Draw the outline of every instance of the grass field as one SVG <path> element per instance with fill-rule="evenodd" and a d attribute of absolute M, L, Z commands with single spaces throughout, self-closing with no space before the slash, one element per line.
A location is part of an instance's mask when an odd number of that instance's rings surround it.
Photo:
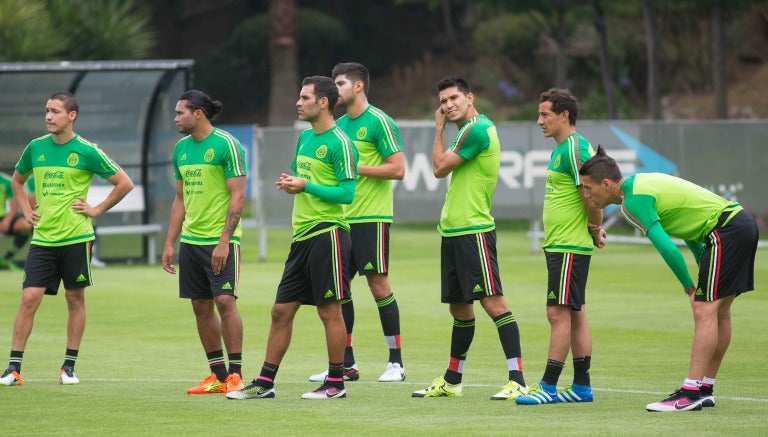
<path fill-rule="evenodd" d="M 5 414 L 2 435 L 288 435 L 311 434 L 356 435 L 518 435 L 526 433 L 558 435 L 768 435 L 768 388 L 768 255 L 764 249 L 757 254 L 756 290 L 737 298 L 733 308 L 733 341 L 716 383 L 717 406 L 703 411 L 677 414 L 647 413 L 643 407 L 676 389 L 686 374 L 693 326 L 688 301 L 672 274 L 651 246 L 609 245 L 593 257 L 588 290 L 588 307 L 594 345 L 591 375 L 595 394 L 595 403 L 528 407 L 488 399 L 506 382 L 507 368 L 491 319 L 478 312 L 477 332 L 465 366 L 463 398 L 411 399 L 411 391 L 422 388 L 444 371 L 448 357 L 451 320 L 446 306 L 439 303 L 439 236 L 431 226 L 394 226 L 392 235 L 391 282 L 399 303 L 407 380 L 402 383 L 376 383 L 388 357 L 375 306 L 363 279 L 354 279 L 353 294 L 356 298 L 355 352 L 362 380 L 347 384 L 348 398 L 329 402 L 300 400 L 301 393 L 317 388 L 305 378 L 327 366 L 322 326 L 312 306 L 300 310 L 295 322 L 293 341 L 276 380 L 277 398 L 269 400 L 228 401 L 222 396 L 187 396 L 184 390 L 209 373 L 189 303 L 177 298 L 177 280 L 157 266 L 112 265 L 94 272 L 96 284 L 87 292 L 88 322 L 76 369 L 82 384 L 62 387 L 56 382 L 65 347 L 66 310 L 63 296 L 45 297 L 24 356 L 22 387 L 0 387 L 0 403 Z M 543 254 L 530 254 L 525 231 L 515 224 L 501 224 L 498 236 L 500 266 L 506 298 L 520 326 L 527 383 L 538 383 L 546 360 L 549 330 L 544 309 L 546 274 Z M 264 358 L 270 309 L 289 243 L 288 229 L 269 231 L 269 261 L 257 263 L 255 232 L 246 232 L 239 306 L 245 324 L 244 377 L 255 377 Z M 21 274 L 2 270 L 0 282 L 0 360 L 7 360 L 13 320 L 19 302 Z M 570 358 L 560 384 L 569 384 L 572 376 Z"/>

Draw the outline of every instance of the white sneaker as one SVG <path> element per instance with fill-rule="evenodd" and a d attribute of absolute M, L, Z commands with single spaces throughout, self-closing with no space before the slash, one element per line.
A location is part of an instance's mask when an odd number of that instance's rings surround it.
<path fill-rule="evenodd" d="M 68 385 L 77 384 L 80 382 L 74 372 L 73 368 L 69 366 L 66 366 L 61 369 L 59 378 L 60 384 Z"/>
<path fill-rule="evenodd" d="M 343 372 L 343 381 L 355 381 L 359 379 L 359 373 L 357 365 L 353 364 L 351 368 L 344 367 Z M 326 371 L 316 374 L 311 375 L 309 378 L 309 382 L 325 382 L 328 374 L 327 369 Z"/>
<path fill-rule="evenodd" d="M 107 263 L 94 256 L 91 259 L 91 266 L 97 268 L 101 268 L 106 267 Z"/>
<path fill-rule="evenodd" d="M 324 371 L 316 374 L 314 374 L 309 377 L 309 381 L 312 382 L 324 382 L 328 374 L 327 370 Z"/>
<path fill-rule="evenodd" d="M 404 368 L 400 364 L 396 363 L 389 362 L 384 373 L 379 377 L 378 382 L 395 382 L 404 381 L 406 375 Z"/>

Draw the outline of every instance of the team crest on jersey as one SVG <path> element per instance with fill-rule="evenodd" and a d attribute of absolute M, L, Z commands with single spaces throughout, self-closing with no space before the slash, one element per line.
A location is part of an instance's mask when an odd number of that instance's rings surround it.
<path fill-rule="evenodd" d="M 73 152 L 72 154 L 71 152 L 67 159 L 67 164 L 70 166 L 75 166 L 78 164 L 79 160 L 79 156 L 75 153 Z"/>
<path fill-rule="evenodd" d="M 206 162 L 210 162 L 213 160 L 214 156 L 214 151 L 212 148 L 208 148 L 210 149 L 207 149 L 204 155 L 204 161 Z"/>
<path fill-rule="evenodd" d="M 557 156 L 554 162 L 553 166 L 554 168 L 558 168 L 560 165 L 561 160 L 561 156 Z"/>
<path fill-rule="evenodd" d="M 356 133 L 356 137 L 358 140 L 362 140 L 366 137 L 367 133 L 367 127 L 363 126 L 359 128 Z"/>
<path fill-rule="evenodd" d="M 320 159 L 324 158 L 326 156 L 327 152 L 327 145 L 324 144 L 317 148 L 316 153 L 316 157 Z"/>

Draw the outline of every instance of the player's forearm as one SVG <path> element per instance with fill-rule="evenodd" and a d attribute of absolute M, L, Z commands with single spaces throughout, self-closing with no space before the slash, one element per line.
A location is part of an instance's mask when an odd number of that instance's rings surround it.
<path fill-rule="evenodd" d="M 338 186 L 324 186 L 312 183 L 307 181 L 304 191 L 309 194 L 316 196 L 325 201 L 333 203 L 346 204 L 351 204 L 354 198 L 355 189 L 356 185 L 354 180 L 345 180 L 340 182 Z"/>
<path fill-rule="evenodd" d="M 693 281 L 689 273 L 686 262 L 682 254 L 663 229 L 658 224 L 649 230 L 648 237 L 652 243 L 680 282 L 684 289 L 688 289 L 693 285 Z"/>
<path fill-rule="evenodd" d="M 444 178 L 450 173 L 450 169 L 447 169 L 444 165 L 445 157 L 444 138 L 442 130 L 437 130 L 435 136 L 432 153 L 433 171 L 434 176 L 438 178 Z"/>
<path fill-rule="evenodd" d="M 166 238 L 165 246 L 173 246 L 178 239 L 181 232 L 185 211 L 183 203 L 183 200 L 176 196 L 173 201 L 170 214 L 169 225 Z"/>
<path fill-rule="evenodd" d="M 121 170 L 107 180 L 113 184 L 113 188 L 106 198 L 99 204 L 94 207 L 98 212 L 98 215 L 103 214 L 118 203 L 134 188 L 134 184 L 128 175 L 122 170 Z"/>
<path fill-rule="evenodd" d="M 11 187 L 14 194 L 14 197 L 21 211 L 24 216 L 28 216 L 31 212 L 31 207 L 26 193 L 24 189 L 24 184 L 26 180 L 22 180 L 18 173 L 14 173 L 11 180 Z"/>
<path fill-rule="evenodd" d="M 232 236 L 240 221 L 242 211 L 244 204 L 244 196 L 238 196 L 238 199 L 232 198 L 229 205 L 225 222 L 220 239 L 220 243 L 224 243 L 229 244 Z"/>
<path fill-rule="evenodd" d="M 357 166 L 358 175 L 376 179 L 389 180 L 402 180 L 404 176 L 403 168 L 389 163 L 386 163 L 379 166 Z"/>

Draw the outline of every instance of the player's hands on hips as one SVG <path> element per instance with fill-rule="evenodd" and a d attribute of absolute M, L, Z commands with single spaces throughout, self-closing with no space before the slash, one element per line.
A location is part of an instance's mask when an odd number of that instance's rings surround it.
<path fill-rule="evenodd" d="M 162 261 L 162 266 L 165 271 L 171 274 L 176 274 L 176 270 L 174 264 L 174 251 L 173 246 L 166 246 L 163 251 L 161 259 Z"/>
<path fill-rule="evenodd" d="M 30 224 L 34 226 L 40 218 L 40 216 L 36 209 L 32 209 L 29 213 L 24 213 L 24 217 L 26 221 Z M 7 217 L 11 217 L 10 215 Z"/>
<path fill-rule="evenodd" d="M 71 204 L 71 208 L 77 212 L 85 215 L 91 218 L 98 216 L 101 213 L 93 207 L 88 204 L 85 199 L 81 196 L 76 196 L 76 201 Z"/>
<path fill-rule="evenodd" d="M 306 180 L 302 178 L 297 177 L 282 173 L 279 178 L 275 183 L 278 190 L 282 190 L 290 194 L 297 194 L 303 192 L 306 186 Z"/>

